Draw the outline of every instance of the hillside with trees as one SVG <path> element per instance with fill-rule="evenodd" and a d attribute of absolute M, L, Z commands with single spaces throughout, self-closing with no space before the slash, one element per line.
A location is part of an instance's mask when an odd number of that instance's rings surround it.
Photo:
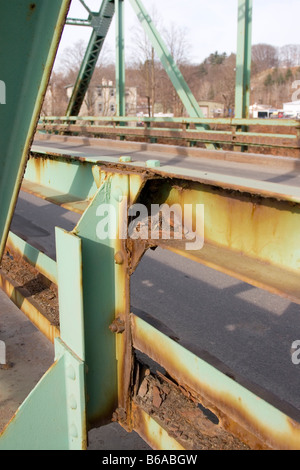
<path fill-rule="evenodd" d="M 234 53 L 229 55 L 225 53 L 216 51 L 211 53 L 202 63 L 196 64 L 191 61 L 188 54 L 189 46 L 185 40 L 185 31 L 172 25 L 163 32 L 167 45 L 191 90 L 198 101 L 215 101 L 221 104 L 224 110 L 224 116 L 228 115 L 229 109 L 234 109 L 235 93 L 235 75 L 236 57 Z M 257 44 L 252 47 L 251 94 L 251 103 L 264 104 L 280 109 L 284 102 L 291 101 L 294 90 L 291 86 L 295 80 L 300 80 L 300 45 L 288 45 L 278 48 L 268 44 Z M 135 47 L 126 65 L 126 87 L 137 87 L 138 99 L 138 106 L 137 111 L 142 110 L 150 115 L 157 113 L 171 113 L 177 116 L 182 116 L 185 112 L 176 92 L 148 40 L 142 30 L 136 36 Z M 53 73 L 49 86 L 51 93 L 51 102 L 44 105 L 43 114 L 52 115 L 64 115 L 67 107 L 66 87 L 74 84 L 86 47 L 82 42 L 78 42 L 64 52 L 60 59 L 60 63 Z M 115 70 L 114 61 L 109 51 L 103 50 L 92 80 L 91 86 L 101 85 L 103 79 L 115 82 Z M 93 114 L 93 94 L 88 92 L 85 101 L 89 114 Z"/>

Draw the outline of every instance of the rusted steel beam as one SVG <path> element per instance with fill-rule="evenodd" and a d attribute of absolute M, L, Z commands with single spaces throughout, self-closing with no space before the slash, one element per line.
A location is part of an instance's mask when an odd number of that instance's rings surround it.
<path fill-rule="evenodd" d="M 250 450 L 247 446 L 231 434 L 227 432 L 220 426 L 217 416 L 198 404 L 196 400 L 191 398 L 188 392 L 180 387 L 168 377 L 160 373 L 152 373 L 149 369 L 136 360 L 135 367 L 135 378 L 133 404 L 133 418 L 135 430 L 155 449 L 166 449 L 162 436 L 167 435 L 171 442 L 167 449 L 174 448 L 173 439 L 175 440 L 175 446 L 188 450 Z M 153 428 L 158 428 L 154 437 Z"/>
<path fill-rule="evenodd" d="M 60 336 L 59 328 L 48 320 L 43 312 L 41 312 L 42 308 L 32 297 L 25 288 L 20 287 L 14 280 L 10 279 L 0 269 L 0 287 L 12 301 L 25 315 L 48 340 L 54 343 L 55 338 Z"/>
<path fill-rule="evenodd" d="M 172 450 L 176 451 L 185 450 L 183 446 L 178 443 L 176 439 L 172 438 L 164 428 L 141 408 L 135 404 L 133 404 L 132 409 L 132 413 L 134 424 L 134 429 L 151 448 L 155 450 Z"/>
<path fill-rule="evenodd" d="M 13 253 L 13 257 L 16 263 L 18 259 L 23 259 L 37 270 L 41 274 L 52 282 L 57 285 L 57 271 L 56 262 L 43 253 L 38 250 L 34 247 L 29 244 L 16 235 L 10 232 L 8 237 L 6 246 L 9 251 Z"/>
<path fill-rule="evenodd" d="M 117 158 L 103 157 L 98 161 L 91 159 L 65 155 L 45 155 L 40 159 L 36 156 L 30 158 L 24 184 L 29 186 L 34 194 L 41 195 L 52 202 L 71 208 L 70 198 L 77 199 L 76 210 L 83 213 L 93 199 L 93 195 L 101 184 L 101 177 L 108 171 L 130 175 L 131 188 L 143 181 L 139 195 L 139 201 L 149 207 L 153 204 L 179 204 L 183 215 L 185 205 L 194 204 L 203 204 L 205 212 L 205 243 L 201 250 L 190 251 L 185 249 L 183 244 L 175 241 L 162 243 L 164 247 L 185 256 L 256 286 L 284 296 L 295 302 L 300 302 L 299 288 L 299 267 L 297 259 L 298 241 L 297 233 L 300 229 L 300 193 L 299 188 L 266 181 L 252 180 L 244 178 L 173 167 L 165 165 L 160 168 L 146 168 L 144 163 L 119 163 Z M 132 257 L 133 267 L 143 254 L 145 247 L 139 250 L 136 242 L 133 242 Z M 50 189 L 60 193 L 60 197 L 49 194 L 49 188 L 52 184 L 55 189 Z M 65 196 L 64 184 L 72 190 L 72 195 Z M 39 190 L 35 191 L 34 181 L 38 176 Z M 60 179 L 56 177 L 59 169 Z M 161 240 L 154 243 L 162 245 Z"/>
<path fill-rule="evenodd" d="M 131 152 L 146 152 L 146 151 L 158 153 L 164 156 L 190 157 L 198 159 L 199 165 L 202 159 L 208 159 L 213 161 L 226 162 L 245 163 L 252 166 L 258 165 L 274 169 L 280 168 L 282 173 L 289 172 L 297 172 L 300 168 L 300 160 L 296 157 L 292 157 L 268 154 L 250 153 L 246 154 L 243 152 L 224 150 L 217 150 L 213 151 L 198 147 L 185 147 L 177 145 L 153 144 L 145 142 L 123 141 L 122 142 L 106 138 L 98 139 L 98 138 L 78 136 L 67 136 L 51 134 L 46 134 L 36 133 L 36 143 L 32 146 L 33 154 L 36 148 L 41 150 L 44 145 L 56 143 L 59 148 L 59 145 L 72 144 L 84 146 L 92 149 L 99 148 L 99 154 L 104 147 L 119 151 L 120 154 Z"/>
<path fill-rule="evenodd" d="M 201 131 L 189 130 L 185 131 L 181 129 L 150 128 L 128 127 L 96 126 L 78 125 L 60 125 L 54 124 L 52 125 L 39 125 L 38 129 L 54 132 L 62 133 L 66 132 L 71 133 L 78 133 L 81 135 L 107 135 L 118 136 L 139 137 L 148 139 L 153 138 L 163 138 L 168 139 L 218 143 L 236 145 L 244 145 L 299 149 L 300 145 L 299 139 L 297 135 L 291 135 L 252 133 L 229 131 Z"/>
<path fill-rule="evenodd" d="M 300 224 L 300 209 L 297 195 L 293 197 L 283 194 L 268 192 L 267 183 L 263 191 L 248 181 L 249 186 L 233 185 L 234 177 L 227 187 L 223 178 L 223 182 L 212 181 L 198 182 L 179 179 L 169 173 L 169 179 L 149 181 L 142 192 L 139 201 L 149 208 L 154 204 L 160 205 L 164 204 L 174 208 L 183 225 L 187 220 L 184 216 L 186 206 L 204 204 L 204 247 L 188 250 L 184 240 L 151 240 L 152 245 L 158 245 L 256 286 L 288 298 L 294 302 L 300 303 L 299 285 L 300 279 L 300 268 L 298 255 Z M 197 234 L 197 221 L 194 215 L 188 222 Z"/>
<path fill-rule="evenodd" d="M 293 450 L 300 449 L 300 424 L 284 413 L 242 386 L 238 383 L 174 341 L 140 318 L 132 314 L 131 318 L 132 324 L 132 339 L 134 348 L 140 351 L 162 366 L 173 379 L 182 389 L 205 407 L 211 410 L 218 418 L 222 427 L 253 449 L 272 449 Z"/>

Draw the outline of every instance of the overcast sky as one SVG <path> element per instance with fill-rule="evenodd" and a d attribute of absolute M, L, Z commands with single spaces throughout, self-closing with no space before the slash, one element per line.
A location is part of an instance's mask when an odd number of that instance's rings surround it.
<path fill-rule="evenodd" d="M 190 59 L 196 63 L 200 63 L 211 53 L 216 51 L 230 53 L 236 51 L 237 31 L 237 10 L 238 0 L 143 0 L 143 4 L 150 13 L 155 9 L 163 26 L 167 28 L 172 23 L 186 29 L 186 37 L 190 47 Z M 300 16 L 300 0 L 253 0 L 253 44 L 266 43 L 276 46 L 282 46 L 288 44 L 300 44 L 299 20 Z M 70 47 L 80 39 L 88 41 L 90 34 L 90 27 L 66 26 L 64 31 L 60 49 L 59 58 L 65 47 Z M 125 0 L 126 49 L 129 58 L 134 35 L 134 30 L 137 20 L 129 1 Z M 81 18 L 86 18 L 86 12 L 78 0 L 73 0 L 69 16 Z M 114 25 L 112 24 L 107 40 L 110 50 L 113 51 L 114 45 Z M 97 12 L 102 0 L 86 0 L 86 4 L 93 10 Z"/>

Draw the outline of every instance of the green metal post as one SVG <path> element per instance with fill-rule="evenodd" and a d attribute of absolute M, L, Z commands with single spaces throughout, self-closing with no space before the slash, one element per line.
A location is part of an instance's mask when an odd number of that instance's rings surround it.
<path fill-rule="evenodd" d="M 115 0 L 116 22 L 116 90 L 117 112 L 117 116 L 125 116 L 125 67 L 124 44 L 124 0 Z"/>
<path fill-rule="evenodd" d="M 236 71 L 236 84 L 235 107 L 235 117 L 239 119 L 244 118 L 249 119 L 250 94 L 251 66 L 252 34 L 252 6 L 253 0 L 239 0 L 238 7 L 238 35 L 237 48 Z"/>
<path fill-rule="evenodd" d="M 127 201 L 128 189 L 128 174 L 113 175 L 100 172 L 98 176 L 102 183 L 92 202 L 83 215 L 73 233 L 81 239 L 82 249 L 82 287 L 83 297 L 85 358 L 87 367 L 86 388 L 88 398 L 87 405 L 87 420 L 90 426 L 95 426 L 107 424 L 111 421 L 113 412 L 118 408 L 118 364 L 116 358 L 116 336 L 108 329 L 117 316 L 123 316 L 126 311 L 126 289 L 128 297 L 129 287 L 129 279 L 126 280 L 126 254 L 124 250 L 124 263 L 120 265 L 116 264 L 115 257 L 119 240 L 111 236 L 109 230 L 117 221 L 123 195 Z M 127 210 L 123 216 L 127 222 Z"/>

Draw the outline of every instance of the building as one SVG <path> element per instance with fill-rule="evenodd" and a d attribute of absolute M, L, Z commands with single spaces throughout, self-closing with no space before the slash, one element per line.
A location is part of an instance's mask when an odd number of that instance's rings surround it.
<path fill-rule="evenodd" d="M 206 101 L 199 101 L 198 103 L 202 111 L 203 115 L 205 118 L 209 118 L 222 117 L 224 114 L 224 104 L 213 101 L 208 100 Z"/>
<path fill-rule="evenodd" d="M 295 101 L 283 104 L 283 109 L 285 117 L 300 119 L 300 100 L 296 101 Z"/>
<path fill-rule="evenodd" d="M 82 116 L 86 115 L 95 116 L 115 116 L 117 111 L 116 89 L 112 81 L 103 80 L 101 85 L 90 86 L 81 109 L 80 114 Z M 127 116 L 136 116 L 137 110 L 137 88 L 133 87 L 126 87 L 125 92 L 125 111 Z M 67 93 L 69 100 L 73 90 L 73 84 L 67 87 Z"/>
<path fill-rule="evenodd" d="M 273 108 L 269 105 L 260 104 L 254 103 L 256 104 L 249 106 L 249 111 L 250 117 L 255 119 L 260 118 L 270 118 L 279 110 L 277 110 Z"/>

